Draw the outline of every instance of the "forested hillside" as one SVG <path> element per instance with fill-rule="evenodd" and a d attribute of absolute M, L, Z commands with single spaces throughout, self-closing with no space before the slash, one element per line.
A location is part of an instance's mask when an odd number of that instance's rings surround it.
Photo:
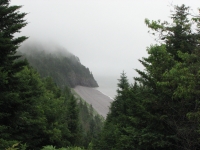
<path fill-rule="evenodd" d="M 97 84 L 88 68 L 84 67 L 80 62 L 78 58 L 71 54 L 65 56 L 59 54 L 55 55 L 30 46 L 30 51 L 26 53 L 22 50 L 24 57 L 20 56 L 22 53 L 16 53 L 20 46 L 27 38 L 26 36 L 17 37 L 13 36 L 28 24 L 24 18 L 27 14 L 19 12 L 20 6 L 9 6 L 9 0 L 0 1 L 0 73 L 0 149 L 5 150 L 29 149 L 32 150 L 53 150 L 58 149 L 66 150 L 70 149 L 107 150 L 200 150 L 200 43 L 200 15 L 191 14 L 190 8 L 183 5 L 179 6 L 175 6 L 170 16 L 171 22 L 163 21 L 151 21 L 145 18 L 145 23 L 150 30 L 149 32 L 156 37 L 157 44 L 147 47 L 148 56 L 139 60 L 144 67 L 144 70 L 135 69 L 140 76 L 134 78 L 134 84 L 129 83 L 123 71 L 120 77 L 116 97 L 112 103 L 108 114 L 105 123 L 102 122 L 102 118 L 97 114 L 93 113 L 93 108 L 87 104 L 80 98 L 72 93 L 71 89 L 67 85 L 73 87 L 77 85 L 92 86 L 97 86 Z M 66 78 L 69 78 L 66 83 Z"/>
<path fill-rule="evenodd" d="M 98 114 L 94 113 L 93 108 L 80 99 L 75 97 L 72 93 L 70 88 L 64 84 L 60 85 L 62 89 L 55 84 L 54 80 L 50 76 L 52 72 L 51 68 L 45 67 L 42 72 L 49 77 L 42 78 L 38 72 L 30 65 L 28 61 L 22 58 L 17 52 L 17 50 L 23 41 L 27 39 L 25 36 L 15 37 L 14 34 L 20 31 L 28 23 L 23 18 L 28 14 L 19 12 L 20 6 L 9 6 L 9 0 L 0 1 L 0 19 L 1 17 L 0 26 L 0 75 L 0 150 L 15 150 L 19 149 L 23 150 L 28 149 L 35 150 L 39 150 L 43 147 L 54 147 L 58 148 L 65 147 L 71 147 L 78 146 L 86 149 L 91 141 L 95 140 L 103 125 L 103 120 Z M 65 61 L 70 63 L 66 65 L 73 65 L 74 72 L 79 72 L 80 77 L 83 75 L 85 80 L 89 77 L 93 79 L 93 77 L 89 70 L 80 64 L 80 62 L 73 62 L 74 58 L 66 59 L 68 58 L 63 57 L 55 58 L 50 56 L 46 58 L 48 64 L 52 60 L 53 62 L 59 61 L 59 58 L 62 65 L 58 67 L 61 71 Z M 45 60 L 46 55 L 40 55 L 39 58 Z M 73 72 L 73 70 L 68 66 L 69 71 Z M 75 86 L 75 83 L 69 84 Z M 79 71 L 80 67 L 83 70 Z M 52 146 L 45 146 L 47 145 L 54 145 Z M 43 61 L 38 59 L 37 61 Z M 53 63 L 51 63 L 54 69 Z M 53 78 L 59 78 L 57 76 Z"/>
<path fill-rule="evenodd" d="M 90 87 L 98 87 L 98 85 L 93 76 L 93 75 L 89 69 L 83 65 L 81 63 L 78 57 L 70 53 L 65 49 L 64 48 L 56 47 L 55 48 L 54 52 L 51 51 L 40 44 L 36 42 L 33 44 L 27 44 L 21 48 L 19 48 L 19 50 L 22 54 L 21 55 L 25 56 L 22 58 L 26 58 L 30 64 L 32 66 L 39 72 L 42 77 L 47 77 L 49 76 L 53 78 L 53 79 L 59 87 L 63 88 L 67 85 L 71 87 L 75 87 L 77 85 L 85 86 Z"/>
<path fill-rule="evenodd" d="M 132 86 L 128 81 L 125 72 L 122 73 L 119 81 L 116 99 L 111 105 L 110 112 L 107 117 L 103 130 L 99 139 L 95 144 L 94 149 L 97 150 L 122 150 L 126 149 L 133 150 L 196 150 L 200 149 L 200 68 L 200 15 L 190 15 L 190 9 L 184 5 L 180 6 L 175 6 L 171 16 L 171 22 L 151 21 L 147 19 L 145 20 L 146 24 L 150 29 L 150 33 L 157 36 L 156 40 L 160 42 L 147 48 L 148 57 L 139 60 L 145 68 L 144 71 L 137 69 L 136 70 L 140 76 L 135 78 L 135 82 Z"/>

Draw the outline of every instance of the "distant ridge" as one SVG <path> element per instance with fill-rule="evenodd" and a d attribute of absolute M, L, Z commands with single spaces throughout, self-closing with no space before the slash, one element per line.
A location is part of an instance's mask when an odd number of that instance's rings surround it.
<path fill-rule="evenodd" d="M 73 88 L 74 87 L 78 85 L 82 86 L 91 87 L 98 87 L 98 85 L 92 74 L 88 68 L 81 64 L 79 58 L 72 54 L 67 51 L 66 49 L 59 47 L 54 48 L 54 51 L 47 49 L 44 48 L 46 47 L 39 44 L 26 45 L 19 49 L 19 54 L 20 52 L 23 56 L 23 57 L 27 59 L 31 66 L 32 66 L 39 72 L 42 77 L 48 77 L 48 76 L 52 77 L 58 86 L 62 88 L 67 85 L 68 86 Z"/>

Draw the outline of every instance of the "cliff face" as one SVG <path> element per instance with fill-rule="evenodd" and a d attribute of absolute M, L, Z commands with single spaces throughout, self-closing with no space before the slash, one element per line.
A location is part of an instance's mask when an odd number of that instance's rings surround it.
<path fill-rule="evenodd" d="M 96 81 L 94 80 L 93 76 L 91 77 L 85 77 L 80 75 L 73 72 L 71 72 L 69 76 L 69 80 L 71 87 L 76 87 L 78 85 L 89 87 L 98 87 L 98 85 Z"/>
<path fill-rule="evenodd" d="M 51 53 L 45 52 L 45 48 L 41 49 L 37 47 L 26 46 L 26 51 L 24 50 L 19 50 L 25 58 L 29 61 L 30 65 L 34 67 L 40 74 L 43 77 L 51 76 L 54 80 L 58 86 L 62 88 L 67 85 L 67 86 L 74 87 L 78 85 L 90 87 L 98 87 L 98 85 L 92 74 L 88 68 L 81 64 L 79 58 L 72 54 L 68 52 L 63 53 L 58 49 L 59 53 L 55 52 Z"/>

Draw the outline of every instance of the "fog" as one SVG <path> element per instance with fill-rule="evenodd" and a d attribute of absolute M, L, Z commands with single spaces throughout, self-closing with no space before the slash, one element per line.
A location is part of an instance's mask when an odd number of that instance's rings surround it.
<path fill-rule="evenodd" d="M 46 43 L 41 41 L 30 39 L 32 40 L 29 40 L 25 42 L 21 45 L 20 46 L 18 50 L 19 51 L 23 53 L 25 53 L 29 55 L 35 54 L 33 53 L 35 52 L 37 53 L 41 51 L 52 54 L 56 56 L 58 56 L 71 57 L 73 54 L 69 52 L 66 48 L 60 45 L 58 45 L 55 43 L 50 42 Z"/>
<path fill-rule="evenodd" d="M 177 5 L 185 4 L 193 9 L 194 14 L 198 14 L 197 8 L 200 7 L 200 0 L 191 0 L 193 1 L 183 0 L 164 1 L 158 0 L 80 0 L 32 0 L 11 0 L 11 5 L 23 5 L 20 11 L 29 13 L 26 17 L 28 24 L 25 28 L 23 28 L 21 33 L 15 36 L 24 35 L 30 37 L 25 43 L 36 41 L 38 41 L 49 47 L 48 45 L 58 45 L 69 51 L 80 58 L 81 63 L 90 69 L 101 88 L 108 89 L 114 93 L 121 72 L 124 71 L 128 77 L 129 81 L 133 83 L 133 77 L 138 76 L 134 69 L 143 69 L 142 65 L 139 63 L 138 59 L 147 56 L 146 49 L 150 45 L 155 43 L 154 37 L 148 34 L 148 29 L 144 23 L 144 19 L 147 18 L 151 20 L 169 20 L 171 5 Z"/>

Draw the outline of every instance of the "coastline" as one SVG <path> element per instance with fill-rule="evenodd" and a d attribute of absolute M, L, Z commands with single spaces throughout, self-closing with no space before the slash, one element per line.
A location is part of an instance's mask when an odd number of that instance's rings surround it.
<path fill-rule="evenodd" d="M 99 90 L 95 88 L 80 86 L 76 86 L 74 89 L 77 94 L 82 98 L 89 104 L 91 104 L 96 111 L 105 118 L 106 118 L 107 114 L 108 114 L 110 105 L 113 100 L 112 98 L 106 95 L 102 92 Z"/>
<path fill-rule="evenodd" d="M 108 97 L 112 100 L 114 101 L 114 98 L 108 95 L 100 90 L 98 86 L 97 88 L 93 88 L 98 91 L 104 95 Z"/>
<path fill-rule="evenodd" d="M 103 94 L 107 96 L 113 100 L 114 100 L 115 96 L 117 95 L 116 90 L 113 90 L 114 88 L 113 89 L 109 87 L 105 87 L 102 86 L 94 88 L 95 89 L 102 93 Z"/>

